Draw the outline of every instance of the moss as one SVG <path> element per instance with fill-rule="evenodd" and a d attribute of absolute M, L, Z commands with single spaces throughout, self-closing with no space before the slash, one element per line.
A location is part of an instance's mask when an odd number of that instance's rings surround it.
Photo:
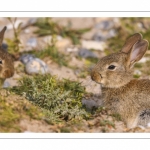
<path fill-rule="evenodd" d="M 121 121 L 122 120 L 120 114 L 116 113 L 110 115 L 115 118 L 117 121 Z"/>
<path fill-rule="evenodd" d="M 115 128 L 115 124 L 112 122 L 108 120 L 101 120 L 100 122 L 100 126 L 113 126 L 111 127 Z"/>
<path fill-rule="evenodd" d="M 0 97 L 0 105 L 1 103 L 0 110 L 0 132 L 8 132 L 11 128 L 11 130 L 15 130 L 19 128 L 18 127 L 16 124 L 17 120 L 18 121 L 20 117 L 19 113 L 18 113 L 12 108 L 10 104 L 6 102 L 6 100 Z"/>
<path fill-rule="evenodd" d="M 30 77 L 25 77 L 20 80 L 20 86 L 13 89 L 14 92 L 18 94 L 23 95 L 30 101 L 34 104 L 40 107 L 45 115 L 45 119 L 50 121 L 51 123 L 55 122 L 68 121 L 76 119 L 79 120 L 85 119 L 89 117 L 89 113 L 87 113 L 82 105 L 81 100 L 85 92 L 85 88 L 81 86 L 81 84 L 75 81 L 71 81 L 67 79 L 59 80 L 55 77 L 50 75 L 40 75 L 36 76 Z"/>

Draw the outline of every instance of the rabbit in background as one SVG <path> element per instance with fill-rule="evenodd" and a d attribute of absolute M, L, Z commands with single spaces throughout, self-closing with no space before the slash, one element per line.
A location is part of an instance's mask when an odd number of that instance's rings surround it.
<path fill-rule="evenodd" d="M 148 48 L 148 41 L 143 39 L 142 40 L 142 35 L 139 33 L 137 33 L 129 37 L 120 51 L 116 53 L 111 54 L 100 59 L 91 72 L 91 79 L 102 86 L 102 97 L 104 105 L 108 108 L 114 113 L 118 113 L 121 115 L 122 119 L 126 124 L 128 128 L 133 128 L 139 125 L 141 125 L 145 126 L 150 120 L 150 80 L 146 79 L 134 79 L 133 76 L 133 69 L 132 69 L 135 63 L 139 61 L 143 56 Z"/>
<path fill-rule="evenodd" d="M 12 56 L 2 48 L 2 41 L 3 43 L 4 34 L 6 30 L 6 26 L 5 26 L 0 33 L 0 86 L 1 88 L 6 78 L 9 78 L 13 76 L 14 74 L 14 61 Z"/>

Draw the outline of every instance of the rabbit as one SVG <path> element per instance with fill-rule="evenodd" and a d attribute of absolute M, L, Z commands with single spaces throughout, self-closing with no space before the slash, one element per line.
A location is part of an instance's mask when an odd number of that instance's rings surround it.
<path fill-rule="evenodd" d="M 11 54 L 10 54 L 5 50 L 2 48 L 2 44 L 5 31 L 6 31 L 7 27 L 6 26 L 1 30 L 0 35 L 0 86 L 2 87 L 3 84 L 6 78 L 9 78 L 13 76 L 14 74 L 14 60 Z"/>
<path fill-rule="evenodd" d="M 98 62 L 91 71 L 91 79 L 97 83 L 101 85 L 102 94 L 102 98 L 104 106 L 111 110 L 114 113 L 118 113 L 127 126 L 127 128 L 134 128 L 141 125 L 144 126 L 150 121 L 150 80 L 146 79 L 134 79 L 132 74 L 133 72 L 133 68 L 134 64 L 140 60 L 143 57 L 147 50 L 149 45 L 148 41 L 143 39 L 142 34 L 138 33 L 135 33 L 135 34 L 129 37 L 126 41 L 122 48 L 119 52 L 113 53 L 100 59 Z"/>

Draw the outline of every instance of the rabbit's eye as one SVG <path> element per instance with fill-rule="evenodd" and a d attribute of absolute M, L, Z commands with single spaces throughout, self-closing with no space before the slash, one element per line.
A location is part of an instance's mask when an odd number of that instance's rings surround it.
<path fill-rule="evenodd" d="M 0 60 L 0 64 L 2 64 L 2 60 Z"/>
<path fill-rule="evenodd" d="M 112 65 L 111 64 L 108 68 L 108 69 L 113 70 L 114 70 L 116 66 Z"/>

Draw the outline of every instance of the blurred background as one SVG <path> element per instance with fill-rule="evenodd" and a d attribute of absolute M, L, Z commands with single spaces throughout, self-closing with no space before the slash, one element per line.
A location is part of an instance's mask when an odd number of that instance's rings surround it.
<path fill-rule="evenodd" d="M 102 106 L 101 93 L 99 85 L 91 81 L 90 76 L 90 71 L 100 58 L 109 54 L 120 50 L 128 37 L 135 33 L 140 32 L 146 40 L 150 41 L 150 18 L 118 18 L 114 17 L 108 18 L 103 17 L 101 18 L 0 18 L 0 31 L 5 25 L 7 28 L 3 43 L 3 49 L 11 53 L 15 61 L 15 75 L 11 78 L 5 80 L 0 98 L 1 103 L 0 114 L 0 132 L 149 132 L 149 126 L 147 129 L 127 130 L 119 115 L 117 114 L 112 114 Z M 150 52 L 148 50 L 143 58 L 135 65 L 133 77 L 136 78 L 149 78 L 150 74 Z"/>

